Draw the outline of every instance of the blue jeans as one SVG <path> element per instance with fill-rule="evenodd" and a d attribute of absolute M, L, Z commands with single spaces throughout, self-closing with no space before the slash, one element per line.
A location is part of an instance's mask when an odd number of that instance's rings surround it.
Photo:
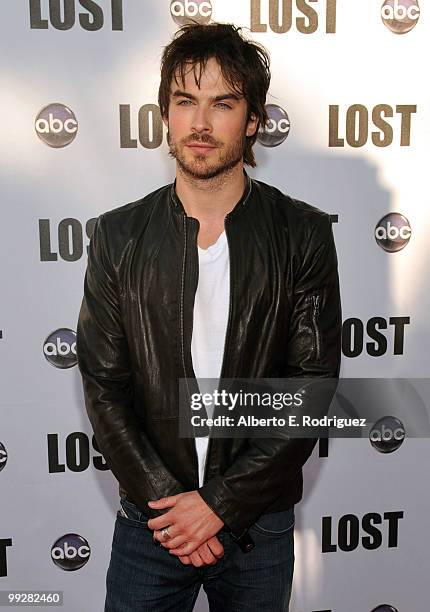
<path fill-rule="evenodd" d="M 192 612 L 201 584 L 208 597 L 210 612 L 240 612 L 244 611 L 275 612 L 288 612 L 294 565 L 294 506 L 288 510 L 264 515 L 250 528 L 249 532 L 255 543 L 254 549 L 245 554 L 223 528 L 217 535 L 224 548 L 224 555 L 216 564 L 197 567 L 182 564 L 178 557 L 169 554 L 168 550 L 153 544 L 152 531 L 147 526 L 147 518 L 132 502 L 121 500 L 122 511 L 117 512 L 110 563 L 106 579 L 107 591 L 104 612 Z"/>

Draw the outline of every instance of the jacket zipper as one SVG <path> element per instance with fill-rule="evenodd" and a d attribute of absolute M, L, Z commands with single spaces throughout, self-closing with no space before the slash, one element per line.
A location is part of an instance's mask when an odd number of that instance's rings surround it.
<path fill-rule="evenodd" d="M 230 334 L 232 306 L 232 289 L 233 285 L 232 278 L 232 271 L 231 256 L 229 236 L 227 231 L 227 227 L 229 218 L 227 214 L 225 218 L 225 228 L 226 236 L 229 252 L 229 269 L 230 273 L 229 304 L 227 324 L 225 338 L 220 376 L 220 380 L 222 380 L 224 374 L 228 344 L 228 339 Z M 203 480 L 203 485 L 206 484 L 207 480 L 210 455 L 212 446 L 212 437 L 209 437 L 208 445 L 206 455 Z"/>
<path fill-rule="evenodd" d="M 184 295 L 185 273 L 186 258 L 187 244 L 187 237 L 186 218 L 184 214 L 183 219 L 183 225 L 184 241 L 182 263 L 181 286 L 180 309 L 181 340 L 181 352 L 182 362 L 186 384 L 189 397 L 190 395 L 187 377 L 185 360 L 184 339 Z"/>
<path fill-rule="evenodd" d="M 186 387 L 187 388 L 188 398 L 191 399 L 191 395 L 188 382 L 185 359 L 184 336 L 184 301 L 185 279 L 186 258 L 187 252 L 187 232 L 186 215 L 183 215 L 183 222 L 184 242 L 182 264 L 181 289 L 180 304 L 180 315 L 181 337 L 181 355 Z M 196 450 L 195 438 L 193 438 L 194 443 L 193 445 L 194 449 L 195 463 L 197 467 L 197 482 L 199 482 L 197 448 Z"/>
<path fill-rule="evenodd" d="M 232 302 L 232 296 L 233 280 L 231 257 L 231 251 L 230 244 L 229 235 L 227 231 L 227 226 L 230 219 L 230 212 L 225 217 L 225 230 L 229 253 L 229 262 L 230 282 L 229 301 L 229 305 L 228 318 L 225 339 L 222 364 L 220 376 L 221 380 L 224 375 L 228 341 L 231 324 Z M 252 190 L 249 181 L 248 183 L 248 192 L 242 204 L 243 205 L 245 204 L 250 196 Z"/>
<path fill-rule="evenodd" d="M 311 298 L 312 302 L 312 323 L 314 330 L 316 359 L 320 360 L 321 356 L 321 340 L 320 331 L 318 326 L 318 322 L 320 306 L 320 294 L 312 294 Z"/>
<path fill-rule="evenodd" d="M 220 375 L 220 379 L 222 379 L 225 370 L 225 366 L 229 333 L 231 325 L 232 301 L 232 289 L 233 285 L 232 280 L 232 269 L 230 253 L 230 243 L 227 231 L 226 232 L 226 236 L 229 252 L 229 277 L 230 281 L 229 294 L 229 304 L 227 324 L 225 337 L 225 341 L 223 351 L 223 356 L 221 370 Z M 228 219 L 228 214 L 225 219 L 225 224 L 227 227 Z"/>

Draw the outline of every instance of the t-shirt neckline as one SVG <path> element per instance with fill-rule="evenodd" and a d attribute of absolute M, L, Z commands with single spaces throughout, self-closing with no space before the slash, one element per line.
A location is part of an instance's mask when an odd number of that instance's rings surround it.
<path fill-rule="evenodd" d="M 226 239 L 225 228 L 221 233 L 216 242 L 211 245 L 205 249 L 197 245 L 199 254 L 204 256 L 206 254 L 212 257 L 218 253 L 222 248 Z"/>

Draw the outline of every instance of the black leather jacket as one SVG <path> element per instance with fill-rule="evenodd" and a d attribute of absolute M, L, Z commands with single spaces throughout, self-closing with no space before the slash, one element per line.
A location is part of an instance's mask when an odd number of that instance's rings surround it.
<path fill-rule="evenodd" d="M 178 378 L 194 377 L 191 355 L 191 340 L 194 297 L 198 280 L 197 219 L 187 216 L 172 183 L 157 190 L 142 199 L 99 215 L 90 243 L 83 298 L 77 329 L 77 362 L 82 375 L 86 408 L 100 449 L 120 485 L 120 495 L 126 495 L 151 518 L 163 512 L 148 508 L 147 501 L 196 489 L 239 542 L 261 514 L 288 509 L 302 498 L 302 468 L 316 444 L 317 439 L 210 439 L 203 486 L 199 488 L 195 439 L 178 437 Z M 230 255 L 230 293 L 229 314 L 221 378 L 339 377 L 341 349 L 341 314 L 336 253 L 329 215 L 245 174 L 247 186 L 240 200 L 224 220 Z"/>

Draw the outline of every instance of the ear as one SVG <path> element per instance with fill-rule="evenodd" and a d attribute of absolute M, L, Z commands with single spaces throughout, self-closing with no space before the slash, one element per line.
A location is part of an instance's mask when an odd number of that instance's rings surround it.
<path fill-rule="evenodd" d="M 162 116 L 163 123 L 164 123 L 167 128 L 168 126 L 168 116 L 166 115 L 164 116 Z"/>
<path fill-rule="evenodd" d="M 246 136 L 253 136 L 255 133 L 257 129 L 258 121 L 256 115 L 253 113 L 251 113 L 250 117 L 247 123 L 246 132 Z"/>

